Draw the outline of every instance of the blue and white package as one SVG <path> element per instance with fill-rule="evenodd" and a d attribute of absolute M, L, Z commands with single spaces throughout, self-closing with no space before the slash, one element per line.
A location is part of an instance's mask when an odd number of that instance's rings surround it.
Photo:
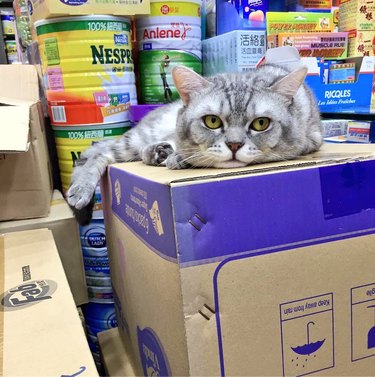
<path fill-rule="evenodd" d="M 113 290 L 111 286 L 106 286 L 102 287 L 98 286 L 87 286 L 89 300 L 90 302 L 99 303 L 106 303 L 106 302 L 110 303 L 114 303 L 113 296 Z"/>
<path fill-rule="evenodd" d="M 82 248 L 83 256 L 92 257 L 108 257 L 108 254 L 107 247 L 99 248 L 94 247 L 90 247 L 82 246 Z"/>
<path fill-rule="evenodd" d="M 106 247 L 106 238 L 104 220 L 102 219 L 93 219 L 88 225 L 80 227 L 80 233 L 81 243 L 83 247 L 102 248 Z"/>
<path fill-rule="evenodd" d="M 111 276 L 93 276 L 87 275 L 86 277 L 86 281 L 87 285 L 91 286 L 108 287 L 112 286 Z"/>
<path fill-rule="evenodd" d="M 110 274 L 109 260 L 108 257 L 83 257 L 85 271 L 86 275 L 93 276 L 109 276 Z"/>

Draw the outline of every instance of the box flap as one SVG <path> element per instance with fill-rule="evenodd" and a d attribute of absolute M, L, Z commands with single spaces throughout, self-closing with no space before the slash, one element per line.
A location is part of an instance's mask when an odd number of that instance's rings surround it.
<path fill-rule="evenodd" d="M 33 65 L 25 65 L 0 65 L 0 80 L 1 84 L 0 89 L 0 98 L 2 98 L 2 103 L 13 104 L 13 101 L 26 101 L 34 103 L 39 100 L 39 85 L 37 71 Z"/>
<path fill-rule="evenodd" d="M 0 285 L 2 297 L 0 308 L 2 329 L 4 336 L 0 338 L 0 374 L 5 377 L 18 376 L 72 376 L 80 374 L 93 377 L 98 375 L 76 307 L 57 251 L 52 232 L 46 229 L 40 229 L 0 235 Z"/>
<path fill-rule="evenodd" d="M 30 108 L 26 104 L 21 106 L 0 106 L 0 151 L 7 152 L 26 152 L 29 148 L 29 120 Z"/>
<path fill-rule="evenodd" d="M 168 185 L 191 181 L 201 180 L 224 179 L 229 177 L 274 172 L 289 169 L 304 168 L 323 165 L 332 164 L 340 162 L 352 161 L 375 158 L 375 144 L 347 144 L 325 143 L 318 152 L 304 156 L 294 160 L 260 164 L 241 168 L 225 169 L 194 169 L 172 170 L 166 168 L 149 166 L 139 162 L 115 164 L 114 167 L 128 172 L 136 176 L 140 175 L 144 178 L 149 179 L 155 182 Z"/>

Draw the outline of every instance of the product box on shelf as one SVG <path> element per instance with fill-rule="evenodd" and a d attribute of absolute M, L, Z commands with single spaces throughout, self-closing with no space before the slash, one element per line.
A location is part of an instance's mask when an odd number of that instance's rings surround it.
<path fill-rule="evenodd" d="M 111 165 L 102 183 L 111 271 L 120 333 L 123 339 L 130 341 L 138 372 L 143 375 L 178 376 L 285 376 L 318 373 L 328 376 L 369 376 L 375 368 L 374 328 L 375 284 L 374 265 L 375 219 L 375 146 L 368 144 L 325 144 L 320 152 L 291 161 L 263 164 L 237 169 L 199 169 L 171 170 L 146 166 L 138 162 Z"/>
<path fill-rule="evenodd" d="M 266 16 L 269 5 L 269 0 L 249 0 L 245 2 L 240 2 L 233 0 L 225 1 L 227 0 L 216 0 L 216 35 L 220 35 L 235 30 L 251 30 L 260 29 L 264 30 L 266 27 Z"/>
<path fill-rule="evenodd" d="M 348 35 L 348 57 L 367 56 L 375 56 L 375 21 L 373 30 L 359 30 L 355 29 L 350 31 Z"/>
<path fill-rule="evenodd" d="M 122 16 L 139 15 L 145 14 L 146 15 L 150 13 L 150 0 L 137 0 L 129 1 L 107 0 L 66 0 L 62 1 L 50 0 L 29 0 L 28 2 L 29 12 L 32 22 L 39 20 L 57 17 L 85 15 L 118 15 Z"/>
<path fill-rule="evenodd" d="M 0 103 L 4 106 L 0 106 L 0 178 L 0 194 L 1 200 L 0 221 L 42 217 L 47 216 L 49 212 L 52 193 L 52 183 L 48 151 L 44 127 L 44 118 L 39 98 L 39 88 L 37 72 L 33 65 L 0 65 Z"/>
<path fill-rule="evenodd" d="M 293 46 L 298 50 L 301 57 L 316 57 L 330 59 L 336 58 L 338 59 L 347 57 L 348 41 L 348 33 L 344 32 L 329 32 L 325 33 L 278 33 L 278 46 Z"/>
<path fill-rule="evenodd" d="M 339 29 L 341 31 L 346 31 L 357 30 L 366 31 L 364 30 L 375 31 L 375 2 L 366 0 L 341 0 L 340 4 Z"/>
<path fill-rule="evenodd" d="M 45 228 L 52 230 L 53 235 L 66 276 L 76 304 L 77 306 L 88 302 L 88 295 L 84 269 L 79 230 L 77 222 L 71 210 L 60 192 L 55 190 L 53 194 L 49 215 L 46 217 L 35 219 L 21 220 L 0 222 L 0 233 L 6 233 Z"/>
<path fill-rule="evenodd" d="M 267 29 L 267 44 L 268 48 L 273 48 L 278 46 L 277 35 L 281 33 L 312 33 L 333 32 L 334 28 L 333 17 L 331 13 L 317 12 L 318 13 L 306 12 L 268 12 L 266 21 Z"/>
<path fill-rule="evenodd" d="M 375 120 L 371 121 L 363 121 L 353 120 L 348 122 L 348 126 L 346 138 L 347 142 L 370 143 L 375 143 Z"/>
<path fill-rule="evenodd" d="M 142 374 L 137 374 L 135 370 L 134 361 L 131 348 L 128 339 L 124 339 L 120 336 L 118 328 L 114 328 L 109 330 L 103 331 L 98 333 L 98 339 L 104 368 L 108 377 L 115 377 L 119 376 L 124 377 L 132 377 L 139 376 Z"/>
<path fill-rule="evenodd" d="M 321 112 L 332 113 L 337 113 L 341 112 L 348 113 L 369 113 L 371 110 L 371 101 L 374 76 L 374 67 L 375 57 L 364 57 L 360 58 L 354 58 L 342 60 L 341 63 L 355 63 L 355 70 L 349 67 L 350 70 L 345 73 L 347 79 L 351 74 L 352 70 L 355 74 L 354 82 L 343 82 L 349 80 L 339 80 L 335 83 L 325 83 L 326 81 L 324 70 L 322 68 L 322 60 L 318 58 L 302 58 L 302 62 L 308 69 L 308 73 L 306 78 L 306 82 L 312 90 L 317 100 Z"/>
<path fill-rule="evenodd" d="M 0 235 L 0 250 L 1 266 L 0 271 L 1 309 L 0 313 L 1 375 L 6 377 L 17 376 L 70 376 L 79 375 L 99 377 L 86 340 L 85 334 L 61 263 L 51 231 L 47 229 L 35 230 L 11 233 Z"/>
<path fill-rule="evenodd" d="M 266 34 L 264 30 L 236 30 L 202 41 L 203 65 L 203 75 L 212 75 L 217 73 L 232 72 L 244 72 L 254 70 L 257 63 L 263 56 L 266 50 Z"/>
<path fill-rule="evenodd" d="M 332 5 L 333 1 L 331 0 L 286 0 L 285 3 L 287 12 L 288 11 L 305 11 L 309 12 L 318 11 L 325 11 L 330 12 L 331 10 Z"/>

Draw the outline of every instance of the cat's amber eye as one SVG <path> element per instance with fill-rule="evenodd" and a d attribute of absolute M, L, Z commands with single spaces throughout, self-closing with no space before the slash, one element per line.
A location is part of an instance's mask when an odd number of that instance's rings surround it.
<path fill-rule="evenodd" d="M 222 124 L 222 120 L 217 116 L 213 115 L 207 115 L 203 117 L 203 121 L 206 126 L 211 129 L 217 129 L 221 127 L 223 123 Z"/>
<path fill-rule="evenodd" d="M 270 119 L 266 117 L 262 117 L 254 119 L 250 125 L 250 128 L 254 130 L 254 131 L 261 132 L 267 130 L 270 124 Z"/>

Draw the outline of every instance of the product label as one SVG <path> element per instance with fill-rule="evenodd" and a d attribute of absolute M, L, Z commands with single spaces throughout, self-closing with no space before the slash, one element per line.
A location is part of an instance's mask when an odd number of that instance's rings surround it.
<path fill-rule="evenodd" d="M 172 375 L 170 371 L 168 360 L 159 339 L 156 334 L 152 329 L 148 328 L 142 330 L 137 326 L 138 342 L 140 355 L 144 373 L 145 376 L 163 376 L 167 377 Z"/>
<path fill-rule="evenodd" d="M 5 311 L 18 310 L 38 303 L 47 300 L 52 299 L 52 294 L 56 291 L 57 287 L 57 282 L 50 280 L 36 280 L 34 281 L 28 281 L 22 284 L 8 290 L 1 295 L 1 306 L 0 310 Z"/>
<path fill-rule="evenodd" d="M 134 69 L 131 51 L 130 23 L 127 19 L 113 18 L 113 20 L 86 17 L 88 18 L 75 20 L 70 19 L 53 22 L 46 22 L 36 27 L 40 52 L 42 59 L 43 73 L 48 76 L 46 94 L 49 104 L 53 103 L 53 107 L 61 105 L 65 106 L 66 116 L 52 121 L 60 123 L 71 124 L 110 123 L 125 121 L 128 110 L 128 106 L 118 99 L 126 93 L 134 100 L 136 95 Z M 106 101 L 97 101 L 96 93 L 107 92 Z M 50 72 L 51 67 L 60 69 L 59 76 Z M 74 1 L 67 5 L 81 5 Z M 92 107 L 79 106 L 80 103 Z"/>
<path fill-rule="evenodd" d="M 202 64 L 200 59 L 193 55 L 180 51 L 172 51 L 164 50 L 162 51 L 141 51 L 139 54 L 139 64 L 141 95 L 141 101 L 148 104 L 157 103 L 169 103 L 179 98 L 179 95 L 174 85 L 171 73 L 173 67 L 181 64 L 195 71 L 200 74 L 202 73 Z"/>

